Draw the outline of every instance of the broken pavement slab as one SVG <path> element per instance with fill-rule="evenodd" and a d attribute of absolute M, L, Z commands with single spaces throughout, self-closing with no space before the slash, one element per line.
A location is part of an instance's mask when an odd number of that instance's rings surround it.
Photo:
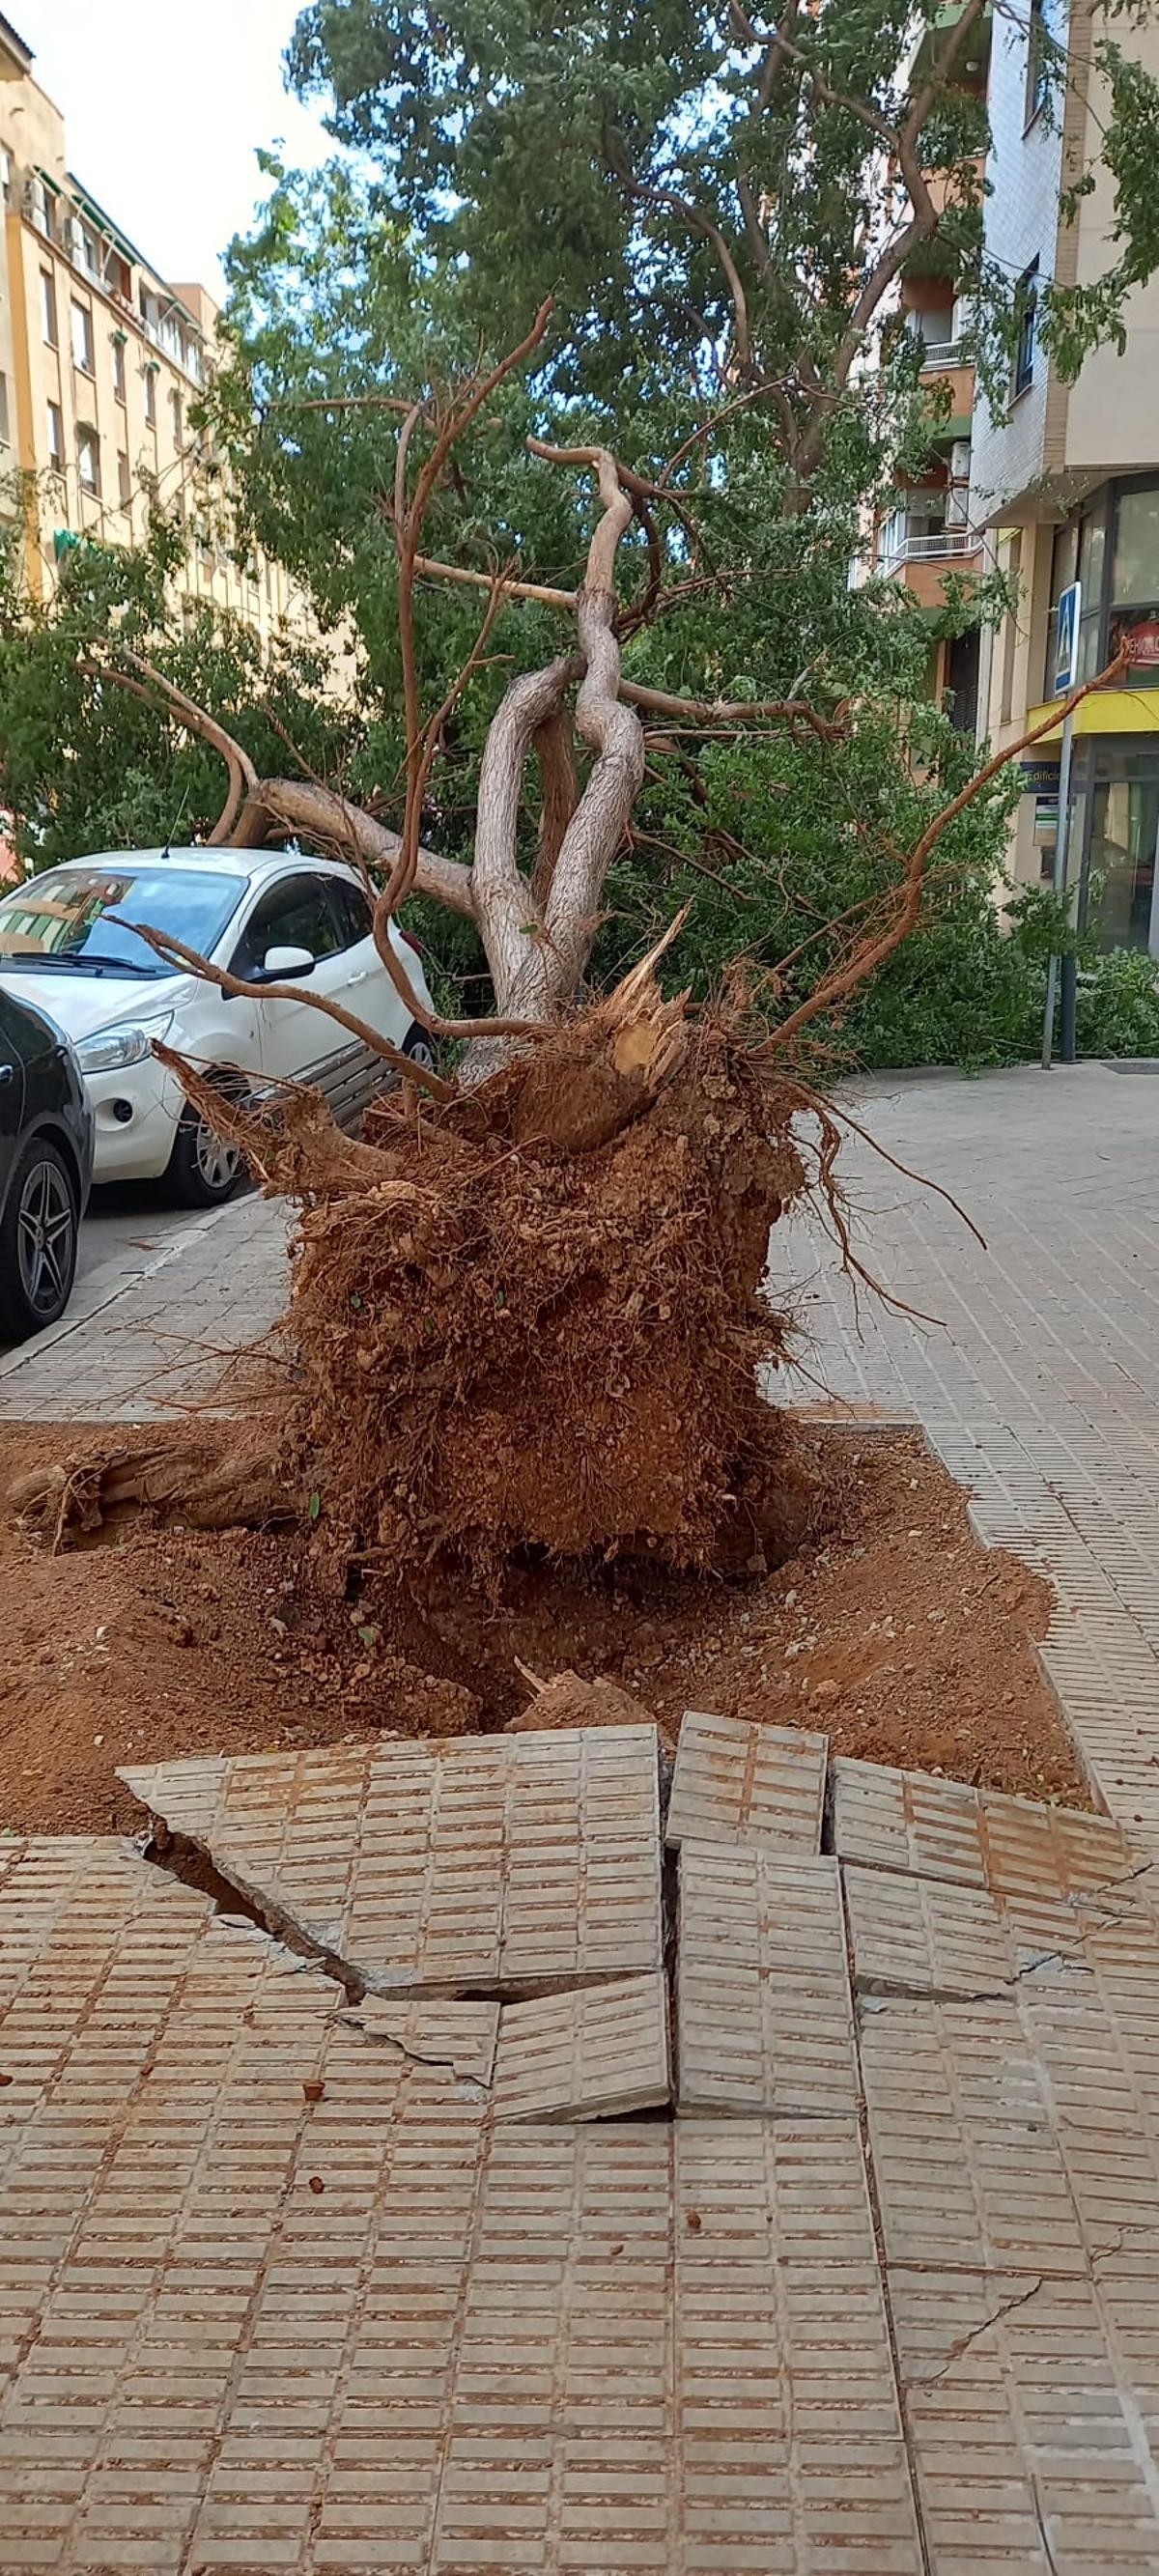
<path fill-rule="evenodd" d="M 839 1872 L 836 1858 L 685 1841 L 679 1857 L 679 1924 L 676 1979 L 680 2111 L 855 2118 L 860 2091 Z"/>
<path fill-rule="evenodd" d="M 1151 1855 L 1108 1817 L 1051 1806 L 929 1775 L 836 1756 L 832 1764 L 834 1846 L 841 1860 L 988 1891 L 1019 1924 L 1029 1942 L 1048 1948 L 1058 1928 L 1058 1907 L 1113 1887 L 1145 1870 Z"/>
<path fill-rule="evenodd" d="M 378 1739 L 374 1744 L 293 1755 L 244 1756 L 126 1769 L 120 1776 L 170 1833 L 199 1847 L 275 1929 L 295 1934 L 374 1991 L 518 1993 L 660 1969 L 662 1961 L 658 1753 L 653 1728 L 609 1728 L 435 1741 Z"/>
<path fill-rule="evenodd" d="M 667 1844 L 677 1847 L 686 1840 L 713 1843 L 771 1843 L 814 1853 L 819 1850 L 828 1758 L 828 1739 L 823 1735 L 724 1717 L 708 1712 L 688 1711 L 681 1724 L 666 1832 Z"/>
<path fill-rule="evenodd" d="M 494 2107 L 497 2120 L 610 2118 L 669 2103 L 670 2075 L 667 1979 L 658 1973 L 504 2005 L 500 2011 L 494 2075 Z"/>

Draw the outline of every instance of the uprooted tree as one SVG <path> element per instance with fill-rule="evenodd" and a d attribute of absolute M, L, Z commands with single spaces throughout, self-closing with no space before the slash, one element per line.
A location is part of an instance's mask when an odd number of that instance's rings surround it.
<path fill-rule="evenodd" d="M 107 750 L 114 701 L 172 752 L 181 731 L 225 759 L 230 789 L 213 837 L 254 845 L 290 834 L 366 869 L 383 963 L 423 1019 L 387 931 L 396 907 L 419 897 L 481 944 L 495 1013 L 434 1016 L 431 1032 L 467 1049 L 456 1072 L 405 1080 L 361 1142 L 340 1137 L 311 1098 L 288 1092 L 271 1116 L 213 1106 L 265 1184 L 301 1202 L 289 1321 L 293 1345 L 252 1457 L 218 1456 L 197 1489 L 172 1453 L 126 1474 L 168 1511 L 307 1513 L 333 1554 L 410 1578 L 445 1552 L 492 1578 L 520 1546 L 571 1556 L 636 1551 L 673 1566 L 749 1564 L 809 1503 L 756 1373 L 784 1336 L 763 1290 L 770 1224 L 811 1186 L 843 1239 L 836 1108 L 818 1094 L 816 1046 L 957 910 L 1000 951 L 987 879 L 1001 844 L 1007 778 L 919 699 L 927 636 L 895 587 L 848 582 L 859 534 L 928 458 L 937 410 L 896 304 L 908 261 L 937 261 L 971 301 L 974 353 L 993 388 L 1019 322 L 1016 282 L 982 256 L 985 0 L 895 12 L 886 0 L 825 0 L 778 14 L 700 0 L 570 0 L 547 15 L 483 0 L 317 0 L 301 16 L 290 63 L 359 164 L 275 183 L 262 224 L 231 256 L 233 364 L 217 387 L 204 426 L 228 460 L 253 533 L 300 578 L 323 624 L 353 628 L 365 722 L 301 734 L 281 703 L 277 775 L 258 761 L 255 691 L 199 690 L 137 615 L 85 643 L 80 737 Z M 1044 288 L 1040 312 L 1072 372 L 1159 249 L 1153 170 L 1159 87 L 1094 30 L 1076 69 L 1036 11 L 1008 9 L 1000 31 L 1040 37 L 1056 115 L 1082 80 L 1104 84 L 1103 143 L 1116 188 L 1115 266 L 1098 290 Z M 61 1529 L 110 1495 L 99 1474 L 39 1498 Z M 516 338 L 549 279 L 557 298 L 507 360 L 471 373 L 479 339 Z M 986 589 L 948 585 L 947 633 L 987 614 Z M 583 562 L 577 493 L 598 499 Z M 525 776 L 539 773 L 534 837 L 526 825 Z M 46 806 L 44 741 L 29 803 Z"/>
<path fill-rule="evenodd" d="M 493 370 L 408 409 L 397 434 L 394 504 L 406 725 L 406 794 L 399 836 L 317 779 L 263 779 L 219 718 L 164 681 L 140 655 L 102 657 L 93 676 L 178 718 L 221 754 L 229 786 L 212 838 L 250 847 L 292 829 L 354 859 L 375 886 L 374 939 L 412 1017 L 467 1050 L 454 1076 L 420 1070 L 335 1002 L 289 985 L 282 992 L 333 1017 L 405 1077 L 359 1141 L 342 1135 L 317 1097 L 286 1085 L 272 1108 L 228 1105 L 197 1070 L 159 1046 L 204 1114 L 243 1149 L 262 1184 L 302 1205 L 289 1318 L 293 1363 L 243 1447 L 173 1453 L 40 1482 L 22 1501 L 59 1531 L 135 1494 L 189 1520 L 309 1514 L 334 1557 L 414 1581 L 440 1557 L 493 1581 L 516 1549 L 576 1557 L 634 1552 L 673 1567 L 754 1568 L 792 1543 L 818 1500 L 803 1458 L 757 1390 L 760 1366 L 784 1352 L 784 1325 L 762 1294 L 771 1225 L 813 1182 L 853 1266 L 835 1168 L 840 1118 L 807 1083 L 808 1027 L 839 1008 L 911 933 L 944 836 L 1002 765 L 986 762 L 896 858 L 886 892 L 854 908 L 829 977 L 769 1031 L 751 1021 L 743 973 L 706 1009 L 661 989 L 657 968 L 682 924 L 679 915 L 607 998 L 581 997 L 608 871 L 631 821 L 653 728 L 803 727 L 838 748 L 856 732 L 857 707 L 788 702 L 698 704 L 627 681 L 621 666 L 622 629 L 663 609 L 664 581 L 656 523 L 671 497 L 602 448 L 531 447 L 544 470 L 591 475 L 599 496 L 583 585 L 548 602 L 573 627 L 569 648 L 508 682 L 482 752 L 473 859 L 468 867 L 425 848 L 419 836 L 448 716 L 486 652 L 501 602 L 543 590 L 498 567 L 486 579 L 475 645 L 435 711 L 421 709 L 414 606 L 416 581 L 460 583 L 464 567 L 422 553 L 427 509 L 479 411 L 536 347 L 549 319 L 545 306 L 524 342 Z M 446 1021 L 422 1007 L 390 936 L 393 913 L 416 887 L 473 918 L 488 957 L 497 1009 L 483 1020 Z M 638 516 L 655 566 L 642 602 L 619 606 L 617 551 Z M 531 867 L 520 865 L 518 823 L 524 768 L 533 752 L 542 774 L 540 833 Z M 161 956 L 238 992 L 254 990 L 145 923 L 133 925 Z M 794 1122 L 812 1116 L 815 1160 Z M 574 735 L 590 758 L 581 782 Z"/>

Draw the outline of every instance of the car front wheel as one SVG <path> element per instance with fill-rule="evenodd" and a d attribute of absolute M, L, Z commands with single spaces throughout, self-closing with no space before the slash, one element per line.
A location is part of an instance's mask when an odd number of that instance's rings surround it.
<path fill-rule="evenodd" d="M 76 1183 L 62 1155 L 50 1141 L 35 1137 L 28 1139 L 17 1160 L 0 1225 L 0 1335 L 18 1342 L 58 1321 L 67 1307 L 75 1276 L 80 1214 Z"/>
<path fill-rule="evenodd" d="M 185 1205 L 210 1208 L 225 1203 L 237 1189 L 242 1167 L 241 1152 L 218 1137 L 202 1115 L 189 1104 L 183 1112 L 176 1135 L 169 1171 L 175 1192 Z"/>
<path fill-rule="evenodd" d="M 420 1068 L 433 1073 L 438 1071 L 438 1055 L 430 1035 L 416 1023 L 412 1023 L 403 1047 L 403 1053 Z"/>

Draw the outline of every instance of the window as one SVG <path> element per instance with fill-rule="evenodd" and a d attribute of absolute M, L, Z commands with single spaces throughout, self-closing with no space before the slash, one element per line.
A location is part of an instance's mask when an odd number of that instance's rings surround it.
<path fill-rule="evenodd" d="M 129 507 L 131 499 L 131 480 L 129 455 L 124 451 L 118 451 L 117 459 L 118 475 L 118 494 L 120 507 L 125 510 Z"/>
<path fill-rule="evenodd" d="M 1025 100 L 1024 105 L 1024 125 L 1028 128 L 1046 104 L 1050 91 L 1051 61 L 1051 35 L 1048 0 L 1030 0 Z"/>
<path fill-rule="evenodd" d="M 56 468 L 62 468 L 64 461 L 64 444 L 62 412 L 58 404 L 50 400 L 47 404 L 47 439 L 50 464 Z"/>
<path fill-rule="evenodd" d="M 183 404 L 180 389 L 173 389 L 169 396 L 173 437 L 175 446 L 181 449 L 183 434 Z"/>
<path fill-rule="evenodd" d="M 77 434 L 78 475 L 82 491 L 92 497 L 99 497 L 101 488 L 100 463 L 100 442 L 96 430 L 88 426 L 79 426 Z"/>
<path fill-rule="evenodd" d="M 1011 537 L 1005 569 L 1014 597 L 1003 626 L 1000 722 L 1010 721 L 1013 710 L 1015 671 L 1021 609 L 1021 575 L 1022 531 L 1016 528 Z"/>
<path fill-rule="evenodd" d="M 147 362 L 144 371 L 145 420 L 148 426 L 156 428 L 156 369 L 154 364 Z"/>
<path fill-rule="evenodd" d="M 126 403 L 125 344 L 123 337 L 114 334 L 112 341 L 112 354 L 114 389 L 116 398 L 122 405 Z"/>
<path fill-rule="evenodd" d="M 29 193 L 29 210 L 33 224 L 49 242 L 55 239 L 54 197 L 38 172 L 31 179 Z"/>
<path fill-rule="evenodd" d="M 0 903 L 0 956 L 18 954 L 33 972 L 36 958 L 47 955 L 113 955 L 143 978 L 162 979 L 169 971 L 127 925 L 137 921 L 170 931 L 201 954 L 211 956 L 247 888 L 245 878 L 174 867 L 168 862 L 153 869 L 73 864 L 41 875 Z M 126 915 L 124 925 L 110 915 Z"/>
<path fill-rule="evenodd" d="M 0 199 L 7 206 L 12 203 L 13 193 L 13 167 L 11 155 L 5 147 L 0 146 Z"/>
<path fill-rule="evenodd" d="M 91 308 L 74 300 L 71 309 L 72 350 L 74 365 L 81 371 L 91 376 L 94 372 L 94 345 L 92 315 Z"/>
<path fill-rule="evenodd" d="M 1031 386 L 1034 372 L 1037 315 L 1039 262 L 1036 258 L 1020 279 L 1015 294 L 1015 314 L 1017 330 L 1013 377 L 1013 398 L 1017 399 Z"/>
<path fill-rule="evenodd" d="M 50 271 L 41 270 L 40 274 L 43 336 L 45 343 L 54 348 L 58 345 L 57 305 L 54 279 Z"/>
<path fill-rule="evenodd" d="M 10 438 L 7 378 L 0 371 L 0 445 L 7 446 Z"/>
<path fill-rule="evenodd" d="M 337 909 L 341 930 L 341 945 L 344 950 L 359 943 L 372 934 L 372 913 L 368 899 L 361 888 L 336 878 L 328 885 L 331 899 Z"/>
<path fill-rule="evenodd" d="M 230 964 L 233 973 L 247 978 L 263 965 L 266 953 L 272 946 L 290 946 L 306 950 L 316 959 L 335 954 L 343 944 L 328 898 L 329 890 L 326 879 L 302 874 L 278 882 L 262 895 L 241 936 Z"/>

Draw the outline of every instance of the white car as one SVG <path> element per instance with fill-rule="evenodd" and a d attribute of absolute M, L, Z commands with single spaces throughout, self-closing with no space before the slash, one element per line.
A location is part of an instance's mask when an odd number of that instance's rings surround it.
<path fill-rule="evenodd" d="M 419 1063 L 434 1067 L 432 1040 L 411 1016 L 382 965 L 371 935 L 371 906 L 357 874 L 343 865 L 295 856 L 223 849 L 182 848 L 97 854 L 47 871 L 0 898 L 0 991 L 48 1011 L 72 1042 L 94 1108 L 96 1183 L 167 1175 L 188 1204 L 207 1206 L 226 1200 L 238 1181 L 239 1155 L 221 1143 L 150 1049 L 161 1038 L 228 1085 L 237 1072 L 254 1084 L 285 1076 L 319 1086 L 342 1124 L 352 1124 L 388 1076 L 383 1060 L 324 1014 L 279 994 L 280 983 L 302 983 L 336 1001 Z M 172 972 L 124 922 L 165 930 L 236 976 L 269 988 L 259 1000 L 228 996 L 191 972 Z M 392 923 L 391 936 L 421 1007 L 431 1008 L 418 951 Z"/>

